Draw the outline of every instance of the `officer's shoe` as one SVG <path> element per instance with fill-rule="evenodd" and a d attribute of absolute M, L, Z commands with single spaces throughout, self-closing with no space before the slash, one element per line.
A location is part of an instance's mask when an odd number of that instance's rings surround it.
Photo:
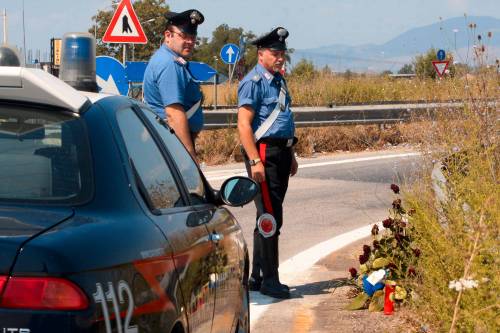
<path fill-rule="evenodd" d="M 248 281 L 248 285 L 249 291 L 260 291 L 262 280 L 263 279 L 257 279 L 253 277 L 250 277 Z M 289 291 L 290 289 L 288 285 L 280 283 L 281 288 L 284 290 Z"/>
<path fill-rule="evenodd" d="M 253 277 L 250 277 L 248 281 L 248 285 L 249 291 L 260 291 L 262 280 L 263 279 L 257 279 Z"/>
<path fill-rule="evenodd" d="M 289 290 L 284 288 L 282 284 L 275 280 L 264 280 L 261 285 L 260 292 L 261 294 L 280 299 L 286 299 L 290 298 L 290 294 Z"/>

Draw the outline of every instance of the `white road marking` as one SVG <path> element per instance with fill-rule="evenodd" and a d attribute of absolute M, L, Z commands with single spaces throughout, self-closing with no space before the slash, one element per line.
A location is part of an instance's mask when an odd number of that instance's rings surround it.
<path fill-rule="evenodd" d="M 375 156 L 338 160 L 323 162 L 312 163 L 304 164 L 299 164 L 299 169 L 325 166 L 330 165 L 337 165 L 341 164 L 361 162 L 377 160 L 395 158 L 399 158 L 417 156 L 422 154 L 417 152 L 413 152 L 411 153 L 395 154 Z M 233 176 L 239 175 L 246 176 L 247 174 L 245 169 L 232 169 L 228 170 L 223 170 L 205 171 L 204 173 L 209 181 L 220 180 L 226 179 Z"/>
<path fill-rule="evenodd" d="M 336 251 L 352 243 L 367 237 L 371 234 L 371 230 L 374 224 L 371 224 L 366 226 L 356 229 L 332 238 L 316 245 L 292 257 L 281 263 L 279 269 L 280 275 L 280 279 L 283 283 L 287 283 L 292 287 L 300 277 L 305 275 L 307 270 L 311 269 L 316 262 Z M 251 327 L 254 325 L 261 315 L 266 312 L 269 305 L 275 302 L 273 298 L 265 296 L 257 292 L 250 292 L 250 311 Z M 383 223 L 377 223 L 380 229 Z"/>

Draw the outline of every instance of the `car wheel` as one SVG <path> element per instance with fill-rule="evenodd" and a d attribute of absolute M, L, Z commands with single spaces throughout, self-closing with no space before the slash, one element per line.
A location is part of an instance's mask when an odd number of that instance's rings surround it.
<path fill-rule="evenodd" d="M 249 333 L 250 331 L 250 310 L 249 297 L 248 284 L 244 283 L 242 287 L 243 298 L 242 307 L 239 316 L 238 320 L 238 324 L 236 328 L 235 333 Z"/>

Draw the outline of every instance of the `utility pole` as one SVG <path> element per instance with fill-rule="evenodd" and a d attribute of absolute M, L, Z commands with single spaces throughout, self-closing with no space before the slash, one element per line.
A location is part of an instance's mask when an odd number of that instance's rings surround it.
<path fill-rule="evenodd" d="M 23 45 L 24 59 L 24 63 L 26 67 L 27 58 L 26 60 L 26 46 L 25 29 L 25 25 L 24 6 L 24 0 L 23 0 L 22 5 L 22 16 L 23 34 Z"/>
<path fill-rule="evenodd" d="M 3 44 L 7 44 L 7 16 L 6 9 L 3 9 L 3 40 Z"/>

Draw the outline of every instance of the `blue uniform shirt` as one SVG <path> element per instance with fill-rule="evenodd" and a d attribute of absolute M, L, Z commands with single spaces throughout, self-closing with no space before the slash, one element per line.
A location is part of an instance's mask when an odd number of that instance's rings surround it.
<path fill-rule="evenodd" d="M 257 64 L 243 79 L 240 83 L 238 89 L 238 107 L 246 105 L 251 106 L 255 113 L 252 123 L 252 129 L 254 133 L 273 111 L 277 105 L 281 85 L 279 81 L 284 80 L 278 72 L 274 76 L 261 65 Z M 276 120 L 262 138 L 268 137 L 273 138 L 284 138 L 288 139 L 294 137 L 295 127 L 292 113 L 290 109 L 291 98 L 287 91 L 285 110 L 281 111 Z"/>
<path fill-rule="evenodd" d="M 144 100 L 161 118 L 165 118 L 165 107 L 174 104 L 182 104 L 186 112 L 202 97 L 199 84 L 192 76 L 188 70 L 188 63 L 168 47 L 164 43 L 155 53 L 150 60 L 145 71 L 143 88 L 144 90 Z M 189 126 L 191 132 L 198 132 L 202 130 L 204 121 L 201 105 L 193 116 L 188 120 Z"/>

